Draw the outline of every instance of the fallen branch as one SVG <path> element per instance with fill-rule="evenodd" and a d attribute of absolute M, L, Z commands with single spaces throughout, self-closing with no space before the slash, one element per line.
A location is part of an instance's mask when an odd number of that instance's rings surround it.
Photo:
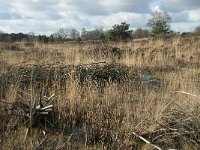
<path fill-rule="evenodd" d="M 182 91 L 175 91 L 175 93 L 180 93 L 188 95 L 195 97 L 196 97 L 200 98 L 200 96 L 186 92 Z"/>
<path fill-rule="evenodd" d="M 140 139 L 144 142 L 150 145 L 158 150 L 163 150 L 163 149 L 153 144 L 152 143 L 141 136 L 137 134 L 134 132 L 131 133 L 136 136 L 136 137 Z"/>

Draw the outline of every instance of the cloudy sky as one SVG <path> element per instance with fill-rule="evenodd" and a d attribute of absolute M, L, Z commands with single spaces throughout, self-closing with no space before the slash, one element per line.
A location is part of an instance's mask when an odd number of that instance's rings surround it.
<path fill-rule="evenodd" d="M 185 31 L 192 31 L 196 26 L 200 25 L 200 0 L 0 0 L 0 30 L 10 33 L 13 32 L 15 33 L 22 32 L 24 33 L 33 32 L 37 34 L 46 34 L 48 35 L 57 31 L 59 28 L 64 27 L 80 29 L 84 27 L 88 29 L 92 29 L 100 27 L 107 29 L 111 27 L 115 24 L 118 24 L 124 21 L 130 24 L 132 29 L 139 28 L 145 28 L 147 21 L 150 17 L 151 12 L 156 10 L 163 11 L 167 11 L 172 18 L 172 22 L 171 26 L 173 30 L 182 32 Z"/>

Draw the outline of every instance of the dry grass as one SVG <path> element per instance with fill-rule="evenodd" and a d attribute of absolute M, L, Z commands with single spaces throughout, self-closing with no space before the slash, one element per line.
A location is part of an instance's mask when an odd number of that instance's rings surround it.
<path fill-rule="evenodd" d="M 157 40 L 139 41 L 123 43 L 103 43 L 97 42 L 83 43 L 48 44 L 0 43 L 0 100 L 1 98 L 0 107 L 1 111 L 0 116 L 0 135 L 1 149 L 145 149 L 200 149 L 200 113 L 199 104 L 200 95 L 199 91 L 200 71 L 199 53 L 200 43 L 200 38 L 176 38 L 167 40 L 161 39 Z M 34 126 L 25 125 L 23 118 L 23 111 L 17 108 L 13 108 L 14 103 L 18 101 L 29 104 L 32 104 L 34 100 L 38 102 L 46 97 L 51 95 L 56 94 L 53 102 L 54 108 L 54 114 L 51 119 L 51 127 L 41 122 Z M 184 91 L 190 93 L 185 95 Z M 189 94 L 195 94 L 195 97 Z"/>

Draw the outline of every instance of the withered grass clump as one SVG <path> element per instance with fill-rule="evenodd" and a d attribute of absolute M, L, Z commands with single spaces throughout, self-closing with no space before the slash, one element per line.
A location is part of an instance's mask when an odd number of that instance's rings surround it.
<path fill-rule="evenodd" d="M 19 43 L 11 43 L 7 42 L 9 43 L 1 43 L 0 49 L 2 50 L 13 51 L 18 51 L 19 52 L 20 51 L 24 51 L 25 50 L 23 45 Z"/>
<path fill-rule="evenodd" d="M 115 63 L 111 63 L 101 62 L 103 63 L 90 64 L 84 65 L 80 65 L 76 67 L 76 73 L 79 79 L 81 84 L 82 84 L 88 80 L 91 80 L 99 84 L 105 85 L 107 81 L 108 82 L 112 82 L 119 83 L 119 84 L 124 82 L 128 80 L 129 68 L 125 65 Z"/>
<path fill-rule="evenodd" d="M 125 52 L 124 50 L 114 46 L 103 45 L 99 45 L 95 47 L 90 50 L 88 50 L 85 52 L 89 54 L 87 55 L 89 55 L 93 54 L 93 58 L 94 56 L 96 60 L 104 58 L 105 59 L 110 59 L 108 58 L 115 59 L 120 59 L 125 57 Z"/>
<path fill-rule="evenodd" d="M 0 60 L 1 58 L 0 79 L 0 135 L 1 149 L 182 149 L 184 150 L 200 148 L 200 126 L 199 97 L 200 65 L 198 52 L 200 45 L 200 38 L 189 38 L 159 39 L 150 39 L 144 42 L 140 41 L 113 43 L 87 43 L 45 44 L 24 45 L 20 43 L 24 51 L 14 51 L 6 49 L 1 44 Z M 53 95 L 55 95 L 52 101 L 45 105 L 46 100 Z M 49 116 L 45 114 L 50 112 Z"/>
<path fill-rule="evenodd" d="M 8 87 L 13 86 L 19 88 L 17 89 L 24 92 L 21 93 L 26 93 L 29 88 L 36 89 L 34 90 L 39 91 L 43 88 L 47 88 L 46 89 L 48 93 L 48 88 L 52 88 L 54 84 L 58 82 L 60 85 L 60 87 L 65 87 L 67 80 L 72 69 L 72 66 L 66 66 L 60 65 L 56 66 L 42 65 L 34 64 L 36 65 L 21 65 L 17 66 L 13 65 L 12 66 L 8 66 L 7 71 L 1 75 L 0 76 L 0 81 L 1 87 L 0 92 L 1 98 L 5 98 L 6 91 Z"/>

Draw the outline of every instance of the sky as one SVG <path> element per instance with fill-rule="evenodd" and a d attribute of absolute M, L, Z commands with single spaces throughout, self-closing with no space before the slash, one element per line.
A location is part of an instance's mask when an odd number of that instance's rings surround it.
<path fill-rule="evenodd" d="M 105 29 L 109 29 L 115 24 L 120 24 L 121 22 L 125 22 L 129 24 L 131 29 L 142 28 L 147 28 L 146 24 L 148 20 L 151 16 L 152 11 L 164 11 L 168 12 L 172 19 L 171 28 L 175 31 L 180 32 L 184 32 L 193 31 L 196 26 L 200 25 L 200 0 L 0 0 L 0 31 L 8 33 L 17 33 L 21 32 L 26 33 L 33 32 L 36 34 L 44 34 L 49 35 L 56 32 L 60 28 L 75 28 L 79 30 L 84 27 L 89 30 L 102 27 Z"/>

